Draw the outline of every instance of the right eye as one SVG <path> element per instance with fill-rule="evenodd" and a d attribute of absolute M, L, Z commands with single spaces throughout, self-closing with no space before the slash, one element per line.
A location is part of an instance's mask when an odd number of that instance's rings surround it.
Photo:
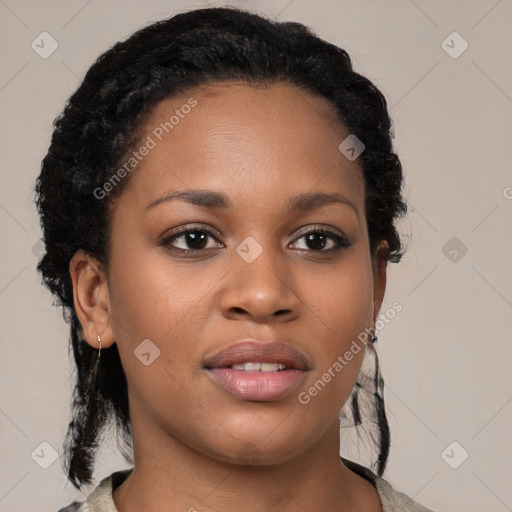
<path fill-rule="evenodd" d="M 219 247 L 219 242 L 208 245 L 209 239 L 217 240 L 215 236 L 209 231 L 199 226 L 185 226 L 185 227 L 162 240 L 161 244 L 167 247 L 172 251 L 176 251 L 182 253 L 197 253 L 205 250 Z M 176 245 L 182 245 L 180 247 Z"/>

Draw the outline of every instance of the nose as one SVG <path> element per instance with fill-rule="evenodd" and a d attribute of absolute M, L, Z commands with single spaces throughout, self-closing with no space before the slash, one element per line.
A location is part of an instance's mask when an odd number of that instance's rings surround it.
<path fill-rule="evenodd" d="M 278 321 L 289 321 L 299 316 L 302 303 L 295 291 L 296 283 L 290 265 L 269 250 L 264 250 L 251 264 L 234 252 L 233 261 L 234 268 L 226 276 L 226 283 L 221 298 L 221 307 L 222 313 L 226 318 L 237 319 L 248 319 L 261 323 L 269 323 Z"/>

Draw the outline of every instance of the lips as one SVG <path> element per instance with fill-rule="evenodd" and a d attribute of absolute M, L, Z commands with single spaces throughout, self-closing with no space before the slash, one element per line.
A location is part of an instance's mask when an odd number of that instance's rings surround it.
<path fill-rule="evenodd" d="M 309 363 L 307 359 L 302 353 L 283 343 L 277 342 L 268 342 L 264 343 L 251 340 L 247 340 L 235 344 L 219 352 L 205 361 L 204 366 L 208 373 L 221 388 L 237 398 L 246 401 L 256 401 L 265 402 L 278 400 L 283 398 L 299 385 L 309 369 Z"/>
<path fill-rule="evenodd" d="M 234 365 L 238 365 L 257 362 L 262 363 L 274 363 L 284 365 L 287 369 L 291 369 L 304 371 L 308 370 L 308 362 L 306 357 L 300 352 L 286 344 L 278 342 L 260 342 L 251 340 L 247 340 L 235 344 L 217 353 L 212 357 L 206 360 L 204 366 L 208 369 L 227 367 Z"/>

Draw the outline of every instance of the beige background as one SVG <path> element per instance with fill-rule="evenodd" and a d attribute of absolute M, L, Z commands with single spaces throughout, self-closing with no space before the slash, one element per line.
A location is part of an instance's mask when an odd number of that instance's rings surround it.
<path fill-rule="evenodd" d="M 408 237 L 409 249 L 402 263 L 389 267 L 389 284 L 383 311 L 397 300 L 404 308 L 381 332 L 379 344 L 389 418 L 393 437 L 390 462 L 385 477 L 396 487 L 436 511 L 512 511 L 512 460 L 510 436 L 512 423 L 511 348 L 512 279 L 511 262 L 512 175 L 511 171 L 512 69 L 512 0 L 433 1 L 409 0 L 367 1 L 246 0 L 235 4 L 312 26 L 319 35 L 349 50 L 357 69 L 374 81 L 387 96 L 396 127 L 396 145 L 405 168 L 410 214 L 400 229 Z M 0 405 L 0 511 L 54 510 L 84 496 L 67 484 L 58 459 L 45 470 L 32 459 L 31 454 L 52 451 L 41 442 L 49 443 L 60 455 L 69 415 L 71 360 L 67 353 L 67 327 L 35 271 L 40 233 L 31 190 L 49 143 L 51 125 L 95 58 L 113 44 L 149 22 L 207 3 L 174 1 L 64 0 L 44 1 L 0 0 L 1 72 L 0 76 L 1 144 L 0 224 L 1 228 L 0 309 L 2 332 L 0 371 L 2 378 Z M 114 470 L 127 467 L 108 442 L 95 472 L 96 482 Z M 48 31 L 60 46 L 51 56 L 43 60 L 30 46 L 42 31 Z M 453 59 L 441 44 L 455 30 L 468 43 L 467 51 Z M 444 46 L 454 55 L 463 48 L 460 36 L 450 36 Z M 447 464 L 460 464 L 466 450 L 470 457 L 455 470 Z M 444 245 L 455 236 L 457 245 Z"/>

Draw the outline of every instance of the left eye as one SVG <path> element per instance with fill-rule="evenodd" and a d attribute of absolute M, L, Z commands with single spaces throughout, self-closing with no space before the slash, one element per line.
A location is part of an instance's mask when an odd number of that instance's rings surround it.
<path fill-rule="evenodd" d="M 348 247 L 350 245 L 347 239 L 329 230 L 319 228 L 315 228 L 303 234 L 296 240 L 305 240 L 306 244 L 310 244 L 314 248 L 306 247 L 305 250 L 312 250 L 315 252 L 327 252 L 339 250 L 339 249 Z M 331 243 L 331 247 L 325 250 L 325 245 L 330 241 Z"/>

